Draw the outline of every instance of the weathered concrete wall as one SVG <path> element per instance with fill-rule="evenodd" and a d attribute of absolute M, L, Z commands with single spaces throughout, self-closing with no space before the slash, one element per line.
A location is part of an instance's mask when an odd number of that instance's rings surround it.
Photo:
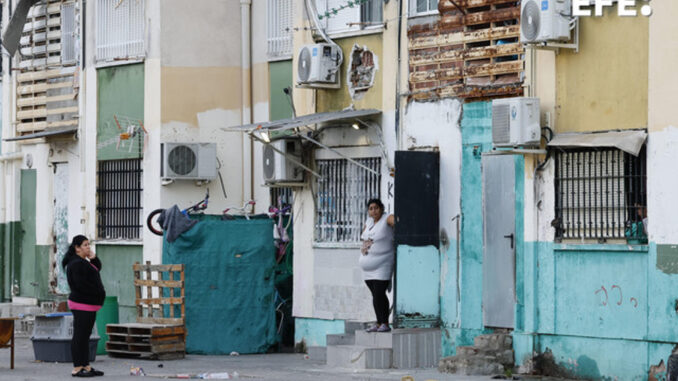
<path fill-rule="evenodd" d="M 307 346 L 326 346 L 326 335 L 344 333 L 345 329 L 345 322 L 342 320 L 331 320 L 307 318 L 295 318 L 295 343 L 299 343 L 303 340 Z"/>
<path fill-rule="evenodd" d="M 98 244 L 96 253 L 102 263 L 101 277 L 108 296 L 117 296 L 119 308 L 119 319 L 121 323 L 136 322 L 136 318 L 137 314 L 135 302 L 134 275 L 132 268 L 133 264 L 137 262 L 142 262 L 143 250 L 142 245 L 112 245 Z"/>

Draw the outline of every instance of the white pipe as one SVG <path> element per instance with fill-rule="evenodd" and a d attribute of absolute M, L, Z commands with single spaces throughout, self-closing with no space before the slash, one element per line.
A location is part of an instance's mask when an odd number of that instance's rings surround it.
<path fill-rule="evenodd" d="M 241 116 L 241 121 L 243 125 L 252 124 L 252 99 L 251 90 L 252 84 L 251 61 L 251 0 L 240 0 L 241 10 L 241 64 L 242 82 L 241 95 L 242 99 Z M 247 199 L 253 199 L 253 143 L 243 132 L 242 137 L 242 148 L 243 152 L 242 169 L 242 194 L 243 202 Z"/>

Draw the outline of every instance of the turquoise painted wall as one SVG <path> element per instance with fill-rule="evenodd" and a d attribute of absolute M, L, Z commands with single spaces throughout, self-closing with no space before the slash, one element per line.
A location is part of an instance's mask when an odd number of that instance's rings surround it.
<path fill-rule="evenodd" d="M 345 332 L 345 320 L 328 320 L 309 318 L 301 318 L 297 317 L 295 320 L 295 343 L 299 343 L 303 340 L 306 344 L 306 346 L 326 346 L 326 334 L 339 334 Z"/>
<path fill-rule="evenodd" d="M 96 253 L 102 263 L 101 277 L 108 296 L 118 296 L 119 318 L 120 323 L 136 322 L 135 293 L 133 284 L 134 278 L 132 267 L 135 262 L 143 262 L 143 246 L 139 245 L 108 245 L 98 244 L 96 247 Z"/>
<path fill-rule="evenodd" d="M 397 248 L 396 291 L 396 309 L 399 326 L 408 327 L 429 327 L 438 325 L 440 313 L 440 258 L 439 251 L 435 246 L 415 247 L 400 244 Z"/>

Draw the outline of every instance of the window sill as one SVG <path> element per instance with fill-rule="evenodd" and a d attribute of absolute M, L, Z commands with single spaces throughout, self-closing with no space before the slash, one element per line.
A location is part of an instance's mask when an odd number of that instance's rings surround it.
<path fill-rule="evenodd" d="M 287 55 L 277 56 L 267 56 L 267 61 L 270 62 L 275 62 L 292 60 L 293 59 L 293 55 L 291 54 Z"/>
<path fill-rule="evenodd" d="M 142 63 L 145 61 L 145 57 L 141 57 L 139 58 L 129 59 L 125 59 L 109 61 L 96 61 L 95 66 L 96 69 L 115 66 L 119 66 L 133 64 Z"/>
<path fill-rule="evenodd" d="M 361 249 L 361 242 L 349 242 L 345 243 L 331 242 L 317 242 L 313 241 L 313 248 L 334 249 Z"/>
<path fill-rule="evenodd" d="M 569 252 L 580 252 L 584 251 L 605 252 L 630 252 L 647 253 L 649 245 L 645 244 L 640 245 L 634 244 L 575 244 L 563 243 L 554 245 L 554 251 Z"/>
<path fill-rule="evenodd" d="M 142 246 L 143 244 L 143 240 L 139 239 L 140 240 L 116 240 L 109 239 L 105 240 L 95 240 L 93 243 L 96 245 L 101 245 L 122 246 Z"/>
<path fill-rule="evenodd" d="M 339 39 L 351 37 L 356 37 L 375 34 L 379 34 L 383 33 L 384 29 L 383 23 L 382 25 L 368 27 L 364 29 L 360 30 L 352 30 L 340 32 L 328 32 L 328 36 L 332 39 Z"/>

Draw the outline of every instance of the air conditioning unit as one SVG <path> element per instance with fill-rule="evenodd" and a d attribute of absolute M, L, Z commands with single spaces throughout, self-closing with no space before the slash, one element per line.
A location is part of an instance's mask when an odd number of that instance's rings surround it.
<path fill-rule="evenodd" d="M 273 146 L 280 151 L 293 156 L 299 161 L 301 161 L 301 143 L 297 140 L 278 140 L 264 146 L 263 151 L 263 172 L 266 183 L 291 182 L 299 182 L 303 181 L 303 169 L 273 149 Z"/>
<path fill-rule="evenodd" d="M 521 0 L 520 40 L 524 43 L 534 43 L 552 41 L 566 41 L 570 39 L 570 24 L 572 9 L 571 0 Z"/>
<path fill-rule="evenodd" d="M 166 179 L 210 180 L 217 177 L 216 143 L 161 143 L 161 150 L 162 163 L 161 170 L 161 178 Z"/>
<path fill-rule="evenodd" d="M 541 137 L 540 116 L 540 103 L 538 98 L 517 97 L 513 98 L 497 99 L 492 101 L 492 137 L 493 145 L 497 147 L 536 146 L 540 144 Z"/>
<path fill-rule="evenodd" d="M 320 43 L 322 44 L 316 44 L 306 45 L 301 48 L 298 57 L 298 66 L 297 70 L 298 84 L 312 87 L 316 86 L 321 87 L 333 86 L 338 86 L 340 82 L 339 67 L 343 59 L 341 50 L 337 45 Z"/>

